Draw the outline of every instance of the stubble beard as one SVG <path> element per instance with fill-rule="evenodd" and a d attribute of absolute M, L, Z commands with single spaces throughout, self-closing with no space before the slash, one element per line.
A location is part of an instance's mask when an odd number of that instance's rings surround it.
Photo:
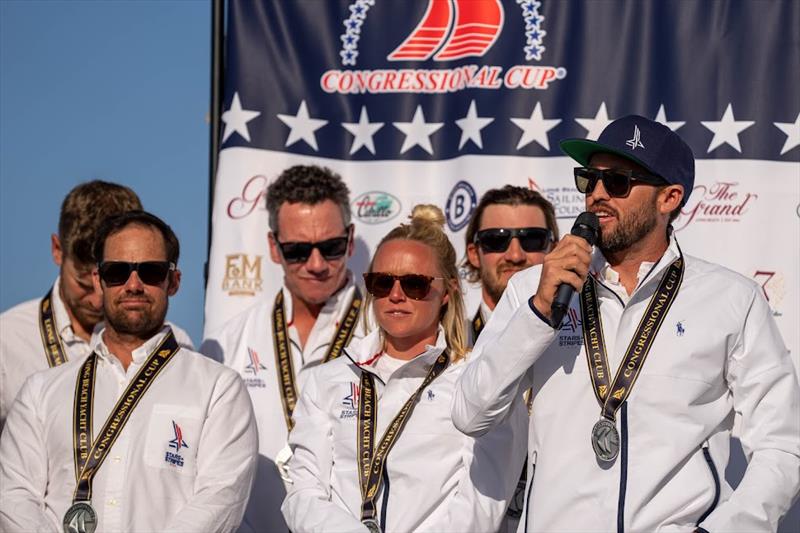
<path fill-rule="evenodd" d="M 105 317 L 106 325 L 111 327 L 118 335 L 130 336 L 145 340 L 149 339 L 163 326 L 167 311 L 168 306 L 165 302 L 163 309 L 159 312 L 146 311 L 138 313 L 132 313 L 116 308 L 108 312 Z"/>
<path fill-rule="evenodd" d="M 604 255 L 613 254 L 626 250 L 649 234 L 657 225 L 655 202 L 641 203 L 636 210 L 628 212 L 623 218 L 618 210 L 613 210 L 617 217 L 617 227 L 614 231 L 604 232 L 601 226 L 598 242 L 598 246 Z"/>

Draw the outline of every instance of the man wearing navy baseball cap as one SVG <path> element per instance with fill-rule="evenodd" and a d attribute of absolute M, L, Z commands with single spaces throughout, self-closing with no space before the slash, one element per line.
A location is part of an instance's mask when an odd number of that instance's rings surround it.
<path fill-rule="evenodd" d="M 560 148 L 580 165 L 573 170 L 576 188 L 585 195 L 586 212 L 540 265 L 513 276 L 480 338 L 457 386 L 453 407 L 453 423 L 467 434 L 481 434 L 523 404 L 518 398 L 531 386 L 533 397 L 529 428 L 529 473 L 524 531 L 774 531 L 800 489 L 800 393 L 791 360 L 762 293 L 753 281 L 727 269 L 683 253 L 670 226 L 691 193 L 694 182 L 694 157 L 688 145 L 666 126 L 634 114 L 612 122 L 596 140 L 566 139 Z M 735 415 L 739 421 L 736 430 L 750 464 L 735 491 L 724 480 Z M 554 318 L 554 300 L 565 287 L 573 294 L 565 299 L 568 322 Z"/>

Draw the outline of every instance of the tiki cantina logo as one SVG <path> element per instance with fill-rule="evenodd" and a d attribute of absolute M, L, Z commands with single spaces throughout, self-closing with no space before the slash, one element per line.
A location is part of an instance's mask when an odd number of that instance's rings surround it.
<path fill-rule="evenodd" d="M 349 7 L 349 15 L 343 22 L 344 32 L 340 37 L 342 44 L 340 56 L 343 69 L 332 69 L 323 73 L 320 80 L 321 88 L 328 93 L 356 94 L 371 93 L 446 93 L 469 89 L 547 89 L 552 81 L 566 78 L 567 73 L 564 67 L 523 64 L 507 66 L 480 64 L 469 64 L 451 68 L 381 68 L 373 70 L 347 69 L 359 63 L 360 49 L 369 49 L 365 43 L 360 43 L 362 30 L 371 9 L 378 3 L 385 7 L 396 7 L 401 3 L 385 0 L 355 0 Z M 504 30 L 506 17 L 515 16 L 523 19 L 525 31 L 519 34 L 519 47 L 526 61 L 540 61 L 545 50 L 545 18 L 540 12 L 541 0 L 518 0 L 505 11 L 501 0 L 428 0 L 424 14 L 414 27 L 413 21 L 400 19 L 397 23 L 410 27 L 409 33 L 397 43 L 391 43 L 385 59 L 388 64 L 407 61 L 426 62 L 432 61 L 434 65 L 472 57 L 481 58 L 491 50 Z M 407 6 L 404 2 L 397 13 L 408 14 Z"/>
<path fill-rule="evenodd" d="M 757 194 L 741 191 L 738 182 L 720 181 L 709 186 L 703 185 L 696 185 L 693 190 L 688 202 L 682 209 L 680 215 L 673 224 L 676 231 L 680 230 L 693 223 L 712 222 L 739 222 L 758 198 Z"/>
<path fill-rule="evenodd" d="M 251 256 L 243 253 L 226 255 L 225 272 L 221 288 L 231 296 L 255 296 L 256 292 L 261 292 L 263 287 L 262 272 L 262 255 L 257 255 Z"/>
<path fill-rule="evenodd" d="M 386 192 L 374 191 L 361 194 L 352 203 L 353 209 L 355 216 L 358 220 L 367 224 L 377 224 L 388 221 L 396 217 L 401 212 L 401 202 L 394 196 Z"/>

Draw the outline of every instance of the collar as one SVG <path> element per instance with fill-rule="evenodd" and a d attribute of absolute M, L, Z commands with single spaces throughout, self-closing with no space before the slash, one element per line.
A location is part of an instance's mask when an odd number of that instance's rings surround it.
<path fill-rule="evenodd" d="M 156 334 L 146 341 L 132 352 L 132 362 L 137 365 L 143 363 L 147 358 L 155 347 L 163 340 L 170 328 L 166 323 Z M 104 341 L 104 334 L 106 327 L 96 328 L 92 336 L 90 343 L 90 347 L 101 357 L 107 360 L 117 360 L 116 356 L 110 351 Z"/>
<path fill-rule="evenodd" d="M 482 297 L 481 299 L 479 309 L 485 325 L 489 320 L 492 315 L 493 311 L 486 303 Z"/>
<path fill-rule="evenodd" d="M 641 262 L 638 272 L 637 286 L 634 292 L 638 291 L 641 287 L 653 280 L 660 279 L 660 275 L 663 270 L 677 258 L 681 255 L 678 243 L 673 231 L 670 237 L 667 249 L 657 262 Z M 619 274 L 614 270 L 600 251 L 599 247 L 595 246 L 593 251 L 592 258 L 590 265 L 590 274 L 597 280 L 608 285 L 619 286 Z"/>
<path fill-rule="evenodd" d="M 51 292 L 51 303 L 55 320 L 58 328 L 58 332 L 63 342 L 72 342 L 77 339 L 72 328 L 71 319 L 64 302 L 60 294 L 60 274 L 56 279 Z"/>
<path fill-rule="evenodd" d="M 342 307 L 348 305 L 351 298 L 355 287 L 353 273 L 348 269 L 346 273 L 346 283 L 338 290 L 326 301 L 317 318 L 314 329 L 317 329 L 317 324 L 325 324 L 332 320 L 337 322 L 343 311 Z M 287 327 L 289 327 L 294 323 L 293 310 L 293 302 L 292 293 L 283 285 L 281 289 L 283 293 L 284 307 L 287 319 Z"/>

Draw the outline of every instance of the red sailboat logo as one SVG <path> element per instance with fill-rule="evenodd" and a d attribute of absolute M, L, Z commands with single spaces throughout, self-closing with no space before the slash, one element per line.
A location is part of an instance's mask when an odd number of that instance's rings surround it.
<path fill-rule="evenodd" d="M 504 12 L 499 0 L 429 0 L 426 11 L 420 22 L 407 38 L 386 58 L 390 61 L 427 60 L 435 53 L 434 61 L 448 61 L 473 56 L 483 56 L 497 40 L 503 25 Z"/>

